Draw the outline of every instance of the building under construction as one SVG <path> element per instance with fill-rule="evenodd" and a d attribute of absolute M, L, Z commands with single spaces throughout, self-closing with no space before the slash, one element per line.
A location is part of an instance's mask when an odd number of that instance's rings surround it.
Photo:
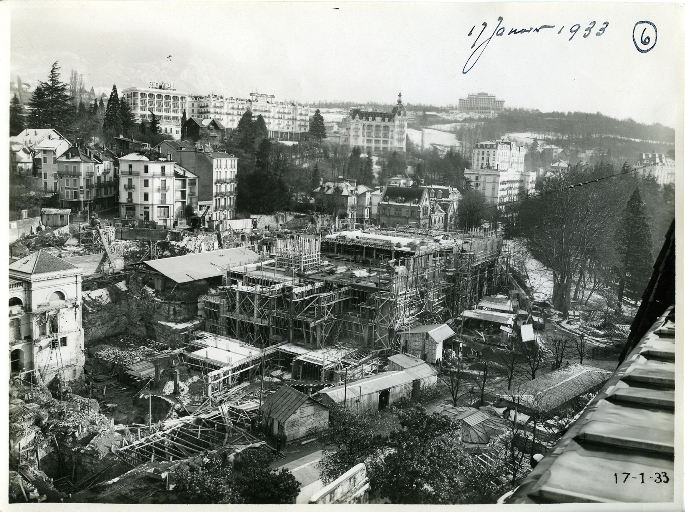
<path fill-rule="evenodd" d="M 431 233 L 424 230 L 384 231 L 340 231 L 322 238 L 296 236 L 275 246 L 270 258 L 260 262 L 227 269 L 224 284 L 216 293 L 199 297 L 198 312 L 209 332 L 234 338 L 261 348 L 284 343 L 298 345 L 314 350 L 341 344 L 374 350 L 398 350 L 398 332 L 418 324 L 444 322 L 476 304 L 483 295 L 492 293 L 505 276 L 507 263 L 501 252 L 502 242 L 495 232 L 472 232 L 464 234 Z"/>

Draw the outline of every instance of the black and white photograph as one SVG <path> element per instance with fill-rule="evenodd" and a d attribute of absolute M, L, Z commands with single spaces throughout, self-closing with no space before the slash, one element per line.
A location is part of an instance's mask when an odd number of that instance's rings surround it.
<path fill-rule="evenodd" d="M 672 3 L 438 2 L 12 1 L 0 3 L 4 114 L 0 139 L 9 141 L 5 180 L 9 345 L 1 380 L 8 398 L 3 410 L 3 510 L 79 510 L 148 505 L 157 510 L 182 505 L 549 505 L 622 506 L 621 510 L 683 510 L 683 349 L 682 264 L 683 180 L 685 5 Z"/>

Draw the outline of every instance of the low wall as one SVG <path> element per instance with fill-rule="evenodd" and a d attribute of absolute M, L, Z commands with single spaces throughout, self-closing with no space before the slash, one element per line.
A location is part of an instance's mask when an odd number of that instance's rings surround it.
<path fill-rule="evenodd" d="M 41 221 L 40 217 L 28 218 L 9 222 L 9 243 L 12 243 L 25 236 L 33 234 L 36 232 L 36 228 L 40 225 Z"/>

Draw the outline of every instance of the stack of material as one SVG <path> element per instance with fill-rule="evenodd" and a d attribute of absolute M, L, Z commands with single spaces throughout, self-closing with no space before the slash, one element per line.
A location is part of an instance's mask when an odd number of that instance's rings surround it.
<path fill-rule="evenodd" d="M 153 363 L 147 360 L 141 361 L 125 366 L 123 371 L 132 381 L 139 382 L 146 381 L 155 377 L 155 367 Z"/>

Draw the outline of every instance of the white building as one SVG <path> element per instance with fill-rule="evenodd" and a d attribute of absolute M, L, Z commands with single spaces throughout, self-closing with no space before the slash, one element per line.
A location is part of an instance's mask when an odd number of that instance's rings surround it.
<path fill-rule="evenodd" d="M 174 179 L 175 163 L 169 159 L 150 160 L 147 156 L 137 153 L 132 153 L 119 159 L 120 172 L 119 191 L 120 214 L 123 219 L 132 219 L 145 221 L 172 228 L 174 214 L 175 200 Z"/>
<path fill-rule="evenodd" d="M 356 109 L 351 110 L 344 130 L 349 137 L 349 147 L 358 147 L 368 155 L 375 155 L 406 151 L 407 125 L 407 114 L 399 93 L 397 104 L 391 112 L 371 111 Z"/>
<path fill-rule="evenodd" d="M 493 204 L 501 204 L 517 200 L 521 192 L 533 193 L 535 186 L 536 173 L 524 171 L 525 148 L 511 141 L 500 140 L 498 141 L 486 141 L 476 143 L 473 153 L 472 162 L 472 169 L 465 169 L 464 174 L 471 182 L 474 189 L 483 193 L 487 202 Z"/>
<path fill-rule="evenodd" d="M 670 184 L 675 184 L 676 172 L 675 160 L 663 154 L 651 153 L 642 153 L 638 159 L 636 167 L 644 176 L 650 175 L 654 177 L 659 185 L 663 186 Z"/>
<path fill-rule="evenodd" d="M 81 292 L 82 270 L 60 258 L 55 257 L 43 249 L 9 265 L 9 340 L 11 371 L 15 376 L 26 372 L 33 373 L 33 381 L 48 383 L 56 377 L 65 382 L 82 376 L 85 359 L 81 309 Z"/>
<path fill-rule="evenodd" d="M 483 92 L 475 94 L 469 94 L 467 98 L 463 98 L 459 99 L 459 110 L 466 113 L 492 116 L 504 110 L 504 100 L 497 100 L 495 96 Z"/>
<path fill-rule="evenodd" d="M 122 90 L 122 96 L 127 102 L 136 118 L 137 122 L 144 120 L 148 122 L 152 119 L 151 110 L 159 119 L 161 133 L 170 134 L 176 139 L 181 139 L 181 120 L 191 95 L 187 93 L 176 91 L 173 84 L 154 82 L 150 82 L 148 87 L 132 87 Z"/>

